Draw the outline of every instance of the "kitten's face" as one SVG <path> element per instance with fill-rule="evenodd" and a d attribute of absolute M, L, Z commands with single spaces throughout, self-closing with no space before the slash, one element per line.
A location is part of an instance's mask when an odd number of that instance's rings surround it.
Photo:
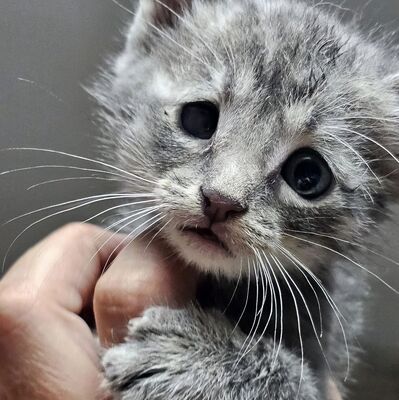
<path fill-rule="evenodd" d="M 163 4 L 149 0 L 142 2 L 130 32 L 126 49 L 119 59 L 101 100 L 112 113 L 106 114 L 109 127 L 108 141 L 116 147 L 119 166 L 154 183 L 140 181 L 140 185 L 125 184 L 124 191 L 155 193 L 165 216 L 158 228 L 164 225 L 161 234 L 184 259 L 206 270 L 235 276 L 247 268 L 247 260 L 259 256 L 274 262 L 273 256 L 285 263 L 290 253 L 311 268 L 332 257 L 345 243 L 330 238 L 352 241 L 367 232 L 391 191 L 396 151 L 393 139 L 398 127 L 399 100 L 392 81 L 388 76 L 393 73 L 383 51 L 364 43 L 361 38 L 342 27 L 336 20 L 306 6 L 261 0 L 247 1 L 231 0 L 182 2 L 169 0 Z"/>

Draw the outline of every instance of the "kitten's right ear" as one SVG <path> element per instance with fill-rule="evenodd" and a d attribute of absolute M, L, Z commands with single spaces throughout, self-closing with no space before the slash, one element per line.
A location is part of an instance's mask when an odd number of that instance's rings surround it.
<path fill-rule="evenodd" d="M 129 33 L 129 40 L 136 43 L 141 42 L 141 43 L 145 42 L 146 38 L 151 31 L 155 31 L 174 26 L 178 21 L 180 16 L 184 14 L 184 12 L 191 8 L 191 0 L 140 0 L 132 27 Z"/>

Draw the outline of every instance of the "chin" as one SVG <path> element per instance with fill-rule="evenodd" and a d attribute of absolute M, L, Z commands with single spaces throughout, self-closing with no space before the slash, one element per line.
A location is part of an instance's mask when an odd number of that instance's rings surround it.
<path fill-rule="evenodd" d="M 217 276 L 221 276 L 232 279 L 237 278 L 242 274 L 245 275 L 247 271 L 247 267 L 242 258 L 235 255 L 226 247 L 212 241 L 204 238 L 197 234 L 192 232 L 183 232 L 179 230 L 174 230 L 168 233 L 167 241 L 187 264 L 192 265 L 202 272 L 213 274 Z"/>

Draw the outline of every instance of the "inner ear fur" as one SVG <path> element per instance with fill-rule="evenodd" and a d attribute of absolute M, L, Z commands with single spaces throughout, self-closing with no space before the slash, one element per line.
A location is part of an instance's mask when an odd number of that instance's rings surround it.
<path fill-rule="evenodd" d="M 178 16 L 183 14 L 185 10 L 191 8 L 191 0 L 140 0 L 141 18 L 143 18 L 152 24 L 160 28 L 165 27 L 173 26 L 176 22 L 178 20 Z"/>

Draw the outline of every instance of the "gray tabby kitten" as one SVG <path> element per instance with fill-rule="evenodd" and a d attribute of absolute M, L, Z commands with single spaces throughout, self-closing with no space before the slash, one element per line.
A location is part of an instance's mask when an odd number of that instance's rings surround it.
<path fill-rule="evenodd" d="M 103 360 L 106 377 L 115 399 L 134 400 L 326 399 L 333 380 L 344 395 L 343 381 L 348 372 L 347 352 L 353 360 L 352 338 L 361 328 L 362 297 L 368 293 L 362 277 L 365 268 L 353 259 L 352 251 L 360 249 L 365 236 L 380 221 L 383 207 L 396 196 L 399 116 L 399 67 L 392 48 L 381 41 L 366 37 L 321 6 L 285 0 L 141 0 L 127 36 L 126 46 L 94 91 L 102 107 L 102 118 L 106 131 L 106 150 L 115 165 L 133 173 L 135 180 L 123 183 L 124 192 L 140 192 L 155 200 L 139 221 L 146 231 L 154 230 L 179 257 L 202 273 L 197 305 L 180 311 L 161 307 L 148 310 L 142 317 L 131 321 L 126 342 L 107 351 Z M 125 218 L 125 228 L 134 220 Z"/>

